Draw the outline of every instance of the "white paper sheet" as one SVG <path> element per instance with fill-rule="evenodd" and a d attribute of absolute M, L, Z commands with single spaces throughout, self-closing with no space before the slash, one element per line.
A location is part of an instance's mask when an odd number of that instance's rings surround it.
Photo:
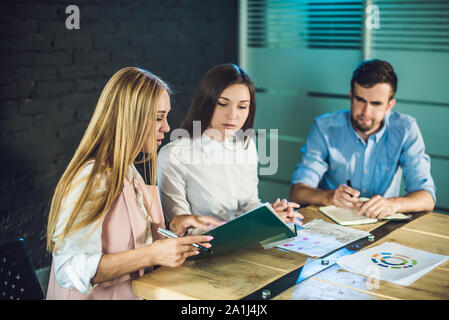
<path fill-rule="evenodd" d="M 304 225 L 307 229 L 300 229 L 296 237 L 285 240 L 275 243 L 276 246 L 280 248 L 301 253 L 313 257 L 321 257 L 350 243 L 370 235 L 370 233 L 363 231 L 341 226 L 334 223 L 330 223 L 320 219 L 316 219 Z"/>
<path fill-rule="evenodd" d="M 386 242 L 379 245 L 341 258 L 336 262 L 346 270 L 381 280 L 387 281 L 406 286 L 411 284 L 434 268 L 448 259 L 449 257 L 444 255 L 435 254 L 401 245 L 393 242 Z"/>

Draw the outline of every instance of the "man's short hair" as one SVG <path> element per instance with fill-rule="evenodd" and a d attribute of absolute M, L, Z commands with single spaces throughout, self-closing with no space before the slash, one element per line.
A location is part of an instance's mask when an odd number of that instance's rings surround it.
<path fill-rule="evenodd" d="M 354 82 L 365 88 L 370 88 L 374 86 L 379 83 L 387 83 L 390 85 L 392 92 L 390 99 L 394 98 L 397 88 L 397 83 L 398 81 L 397 76 L 391 64 L 385 61 L 375 59 L 370 60 L 362 61 L 357 67 L 353 73 L 351 81 L 351 90 L 354 91 Z"/>

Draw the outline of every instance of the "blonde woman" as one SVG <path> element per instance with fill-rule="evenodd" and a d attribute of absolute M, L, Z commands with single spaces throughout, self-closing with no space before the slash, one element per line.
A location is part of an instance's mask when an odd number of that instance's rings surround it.
<path fill-rule="evenodd" d="M 161 79 L 149 72 L 138 68 L 125 68 L 113 75 L 104 88 L 88 127 L 73 157 L 57 185 L 52 201 L 47 228 L 47 248 L 52 254 L 53 258 L 47 294 L 47 299 L 137 299 L 132 290 L 131 281 L 144 274 L 145 269 L 157 265 L 178 267 L 189 257 L 199 253 L 192 244 L 199 243 L 206 247 L 210 247 L 208 236 L 192 236 L 173 239 L 160 239 L 157 233 L 157 227 L 165 227 L 158 191 L 155 185 L 157 146 L 161 144 L 164 134 L 170 130 L 166 117 L 170 109 L 169 88 Z M 199 218 L 185 215 L 170 221 L 170 228 L 182 235 L 188 227 L 209 228 L 219 221 L 210 217 Z M 151 160 L 151 185 L 146 185 L 133 163 L 141 151 L 145 156 L 143 161 Z"/>

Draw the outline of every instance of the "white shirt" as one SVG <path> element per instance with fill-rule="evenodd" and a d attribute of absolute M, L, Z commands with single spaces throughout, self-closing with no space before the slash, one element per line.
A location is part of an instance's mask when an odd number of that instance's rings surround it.
<path fill-rule="evenodd" d="M 59 286 L 63 288 L 74 288 L 84 294 L 88 294 L 96 285 L 91 285 L 91 279 L 95 276 L 102 254 L 102 227 L 104 217 L 99 220 L 65 237 L 57 251 L 52 253 L 54 265 L 55 279 Z M 86 165 L 75 179 L 75 183 L 80 182 L 73 191 L 68 193 L 62 204 L 62 212 L 58 220 L 55 232 L 52 239 L 56 242 L 59 236 L 64 229 L 73 209 L 87 182 L 87 178 L 93 167 L 93 162 Z M 138 173 L 133 164 L 128 169 L 127 179 L 130 180 L 132 175 Z M 75 221 L 76 224 L 83 216 L 83 212 L 81 211 Z M 105 190 L 104 181 L 97 190 L 101 191 Z M 151 243 L 151 237 L 146 243 Z"/>
<path fill-rule="evenodd" d="M 246 149 L 242 138 L 234 142 L 231 136 L 223 142 L 217 142 L 204 134 L 200 137 L 195 139 L 183 138 L 172 142 L 163 147 L 158 154 L 158 182 L 164 213 L 169 221 L 179 214 L 192 214 L 204 216 L 213 216 L 225 220 L 229 220 L 261 204 L 258 194 L 258 177 L 257 173 L 258 157 L 254 141 L 250 138 Z"/>

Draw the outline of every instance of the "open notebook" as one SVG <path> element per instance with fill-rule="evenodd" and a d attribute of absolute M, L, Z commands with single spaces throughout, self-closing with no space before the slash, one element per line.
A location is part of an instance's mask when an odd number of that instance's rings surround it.
<path fill-rule="evenodd" d="M 364 224 L 375 223 L 379 221 L 378 219 L 369 218 L 365 216 L 357 216 L 358 209 L 344 208 L 333 206 L 327 206 L 323 207 L 320 207 L 319 210 L 321 212 L 339 224 L 343 226 Z M 394 214 L 384 218 L 383 220 L 404 220 L 411 219 L 410 215 L 399 213 Z M 369 198 L 360 198 L 360 201 L 367 201 Z"/>

